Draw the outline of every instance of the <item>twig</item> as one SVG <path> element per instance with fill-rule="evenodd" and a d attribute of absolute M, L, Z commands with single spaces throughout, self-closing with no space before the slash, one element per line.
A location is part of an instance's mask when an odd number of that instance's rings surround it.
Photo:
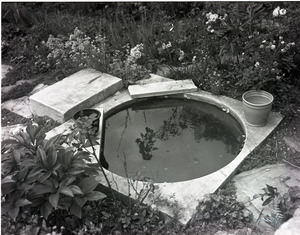
<path fill-rule="evenodd" d="M 96 154 L 95 149 L 90 136 L 88 132 L 87 138 L 90 143 L 92 147 L 93 153 L 92 153 L 97 161 L 98 164 L 105 178 L 107 184 L 113 197 L 114 201 L 116 201 L 116 199 L 114 193 L 112 189 L 112 187 L 106 174 L 103 168 L 101 163 Z"/>
<path fill-rule="evenodd" d="M 298 169 L 300 169 L 300 167 L 293 164 L 284 159 L 283 160 L 283 161 L 294 167 Z"/>

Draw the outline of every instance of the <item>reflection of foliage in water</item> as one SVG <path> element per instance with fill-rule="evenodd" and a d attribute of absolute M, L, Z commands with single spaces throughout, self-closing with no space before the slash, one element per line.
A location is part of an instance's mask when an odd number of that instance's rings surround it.
<path fill-rule="evenodd" d="M 145 134 L 141 133 L 141 138 L 137 138 L 136 141 L 136 142 L 138 145 L 140 150 L 138 151 L 141 153 L 144 160 L 150 160 L 152 157 L 152 152 L 153 150 L 157 150 L 158 148 L 153 146 L 156 140 L 154 130 L 148 127 L 145 128 L 146 133 Z"/>
<path fill-rule="evenodd" d="M 157 138 L 161 140 L 161 141 L 170 139 L 169 138 L 169 136 L 173 137 L 181 135 L 182 131 L 187 128 L 186 122 L 181 121 L 180 118 L 180 112 L 178 112 L 178 107 L 172 109 L 173 112 L 171 116 L 168 120 L 163 121 L 163 125 L 160 127 L 156 133 Z"/>
<path fill-rule="evenodd" d="M 173 137 L 181 135 L 183 129 L 187 128 L 187 126 L 185 122 L 180 121 L 180 114 L 178 111 L 178 107 L 176 107 L 172 109 L 172 114 L 168 120 L 164 120 L 162 125 L 156 132 L 152 129 L 147 126 L 145 129 L 146 133 L 145 134 L 141 133 L 140 132 L 141 138 L 136 138 L 136 143 L 138 144 L 139 148 L 139 152 L 141 153 L 144 160 L 150 160 L 152 157 L 152 151 L 157 150 L 158 148 L 154 146 L 156 140 L 158 139 L 162 141 L 164 141 L 168 140 L 170 136 Z"/>
<path fill-rule="evenodd" d="M 210 141 L 220 141 L 225 144 L 227 153 L 238 154 L 240 150 L 242 141 L 241 134 L 237 125 L 235 126 L 232 119 L 231 121 L 229 117 L 224 116 L 224 118 L 213 114 L 215 112 L 214 107 L 210 110 L 202 111 L 203 107 L 193 103 L 172 108 L 172 113 L 169 119 L 163 121 L 163 125 L 156 131 L 148 127 L 145 128 L 146 132 L 144 133 L 140 133 L 141 137 L 136 139 L 136 142 L 139 146 L 140 152 L 145 160 L 150 160 L 152 157 L 152 151 L 159 149 L 155 145 L 156 140 L 165 141 L 176 136 L 182 135 L 183 129 L 190 128 L 194 134 L 195 140 L 199 143 L 203 137 L 204 139 Z M 206 108 L 211 109 L 208 105 Z"/>
<path fill-rule="evenodd" d="M 212 141 L 213 140 L 222 141 L 226 146 L 226 152 L 233 154 L 237 154 L 240 150 L 242 141 L 239 137 L 234 135 L 233 132 L 234 125 L 228 125 L 228 121 L 226 124 L 218 118 L 216 118 L 213 114 L 209 114 L 205 113 L 197 108 L 196 105 L 194 105 L 183 107 L 182 113 L 181 117 L 188 123 L 190 123 L 190 126 L 193 127 L 195 139 L 198 142 L 200 142 L 201 138 Z M 223 115 L 228 115 L 227 113 Z"/>

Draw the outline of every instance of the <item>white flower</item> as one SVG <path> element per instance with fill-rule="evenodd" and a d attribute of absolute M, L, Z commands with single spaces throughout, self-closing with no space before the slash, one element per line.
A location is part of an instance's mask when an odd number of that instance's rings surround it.
<path fill-rule="evenodd" d="M 266 43 L 266 40 L 263 40 L 262 43 Z"/>
<path fill-rule="evenodd" d="M 275 50 L 276 46 L 275 45 L 271 45 L 271 49 L 274 50 Z"/>
<path fill-rule="evenodd" d="M 152 210 L 156 210 L 157 208 L 157 206 L 153 204 L 150 205 L 152 206 L 150 206 Z"/>
<path fill-rule="evenodd" d="M 196 56 L 193 56 L 192 61 L 192 63 L 195 63 L 196 61 Z"/>
<path fill-rule="evenodd" d="M 174 26 L 173 23 L 169 31 L 172 31 L 174 28 Z"/>
<path fill-rule="evenodd" d="M 280 7 L 279 6 L 277 7 L 273 10 L 273 16 L 276 17 L 279 15 Z"/>
<path fill-rule="evenodd" d="M 284 44 L 286 42 L 282 41 L 281 40 L 281 44 Z"/>
<path fill-rule="evenodd" d="M 280 9 L 280 12 L 279 10 L 280 15 L 285 15 L 286 14 L 286 10 L 284 9 Z"/>
<path fill-rule="evenodd" d="M 168 48 L 172 46 L 171 42 L 169 41 L 167 45 L 165 46 Z"/>
<path fill-rule="evenodd" d="M 260 65 L 259 61 L 258 63 L 257 61 L 254 66 L 257 67 Z"/>
<path fill-rule="evenodd" d="M 279 40 L 282 40 L 284 38 L 281 36 L 280 35 Z"/>
<path fill-rule="evenodd" d="M 135 57 L 137 59 L 141 58 L 142 54 L 140 51 L 135 51 L 135 54 L 134 52 L 133 57 Z"/>
<path fill-rule="evenodd" d="M 178 59 L 180 61 L 182 61 L 184 59 L 184 55 L 185 55 L 184 51 L 180 50 L 179 55 L 180 55 Z"/>
<path fill-rule="evenodd" d="M 219 15 L 217 14 L 212 14 L 210 11 L 207 15 L 206 13 L 207 20 L 208 18 L 208 23 L 213 22 L 214 22 L 218 19 Z"/>

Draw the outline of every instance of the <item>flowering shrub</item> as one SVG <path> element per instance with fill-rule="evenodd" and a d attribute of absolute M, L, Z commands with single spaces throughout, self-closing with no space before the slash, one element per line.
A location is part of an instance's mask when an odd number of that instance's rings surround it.
<path fill-rule="evenodd" d="M 211 3 L 206 5 L 205 9 L 189 19 L 162 26 L 164 30 L 156 42 L 159 61 L 170 66 L 185 66 L 191 64 L 196 65 L 188 68 L 186 72 L 193 77 L 195 82 L 200 88 L 211 91 L 218 94 L 224 94 L 241 93 L 248 89 L 260 89 L 265 88 L 274 89 L 278 85 L 283 85 L 287 83 L 290 77 L 297 69 L 293 58 L 297 52 L 297 47 L 296 43 L 299 36 L 291 31 L 299 20 L 296 16 L 298 10 L 289 5 L 277 7 L 272 4 L 250 3 L 243 3 L 239 4 L 231 3 Z M 172 77 L 179 78 L 185 75 L 176 70 Z M 193 76 L 192 73 L 198 74 Z"/>
<path fill-rule="evenodd" d="M 48 64 L 53 67 L 64 70 L 67 68 L 88 68 L 86 67 L 96 68 L 101 71 L 105 70 L 107 62 L 107 54 L 108 52 L 106 39 L 103 35 L 98 35 L 92 40 L 90 36 L 85 35 L 82 31 L 75 27 L 74 33 L 69 36 L 68 38 L 59 34 L 56 38 L 51 34 L 48 39 L 44 44 L 50 51 L 47 56 Z"/>
<path fill-rule="evenodd" d="M 137 62 L 142 59 L 144 46 L 141 42 L 141 44 L 138 44 L 134 47 L 129 50 L 130 46 L 128 44 L 124 47 L 126 48 L 125 52 L 118 50 L 115 51 L 112 57 L 112 61 L 109 65 L 109 69 L 110 73 L 114 75 L 123 79 L 123 82 L 125 86 L 132 84 L 136 81 L 142 78 L 145 78 L 149 76 L 149 71 L 142 65 Z"/>
<path fill-rule="evenodd" d="M 295 53 L 295 43 L 288 37 L 285 18 L 287 13 L 285 9 L 276 8 L 273 12 L 268 12 L 263 6 L 263 4 L 254 4 L 244 5 L 243 3 L 242 7 L 236 6 L 226 14 L 222 9 L 218 11 L 218 14 L 209 12 L 206 16 L 207 20 L 206 23 L 208 32 L 211 40 L 220 50 L 213 56 L 217 56 L 217 69 L 216 73 L 221 74 L 221 78 L 236 85 L 240 91 L 253 88 L 258 89 L 272 82 L 279 81 L 286 76 L 288 76 L 290 71 L 296 68 L 293 62 L 293 56 Z"/>
<path fill-rule="evenodd" d="M 64 71 L 68 68 L 74 68 L 78 69 L 89 68 L 93 68 L 100 71 L 109 73 L 123 79 L 125 84 L 133 83 L 137 80 L 149 75 L 149 71 L 143 66 L 137 63 L 143 55 L 143 44 L 141 43 L 130 49 L 128 44 L 120 50 L 119 49 L 113 50 L 113 48 L 109 47 L 106 37 L 98 34 L 94 39 L 86 35 L 76 27 L 74 33 L 67 37 L 60 35 L 56 37 L 50 35 L 47 41 L 44 45 L 49 49 L 49 53 L 47 56 L 47 63 L 49 67 L 53 67 Z M 35 64 L 43 65 L 46 63 L 39 60 Z"/>

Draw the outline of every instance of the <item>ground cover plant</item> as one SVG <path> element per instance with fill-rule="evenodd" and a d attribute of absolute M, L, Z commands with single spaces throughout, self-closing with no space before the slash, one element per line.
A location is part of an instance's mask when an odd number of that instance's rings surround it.
<path fill-rule="evenodd" d="M 2 86 L 13 85 L 20 80 L 34 80 L 34 83 L 24 83 L 14 90 L 1 96 L 2 102 L 29 94 L 35 84 L 41 83 L 52 84 L 77 71 L 87 67 L 110 73 L 123 79 L 124 85 L 134 84 L 137 80 L 148 77 L 150 72 L 167 71 L 169 77 L 176 79 L 191 78 L 199 88 L 218 95 L 222 94 L 235 98 L 240 98 L 242 93 L 249 89 L 264 89 L 272 93 L 275 97 L 274 109 L 283 113 L 286 117 L 277 131 L 266 141 L 265 145 L 252 153 L 239 170 L 244 171 L 266 164 L 286 161 L 299 167 L 297 153 L 287 147 L 282 138 L 286 135 L 297 135 L 300 131 L 300 126 L 293 120 L 299 120 L 300 50 L 298 26 L 300 22 L 298 2 L 255 2 L 236 3 L 224 2 L 124 3 L 120 2 L 90 3 L 38 3 L 2 3 L 2 27 L 1 54 L 3 63 L 12 65 L 13 68 L 2 81 Z M 78 234 L 120 234 L 124 233 L 143 234 L 194 234 L 198 232 L 210 234 L 219 229 L 239 228 L 243 226 L 237 222 L 241 217 L 246 227 L 250 215 L 244 213 L 242 205 L 236 204 L 235 213 L 228 213 L 226 218 L 217 218 L 221 221 L 226 220 L 222 226 L 212 223 L 219 215 L 210 213 L 210 205 L 223 209 L 228 200 L 234 203 L 234 189 L 230 195 L 218 192 L 199 204 L 198 212 L 204 211 L 204 218 L 195 215 L 195 219 L 188 229 L 173 221 L 163 218 L 157 211 L 142 205 L 134 211 L 128 206 L 128 202 L 116 201 L 111 196 L 99 201 L 87 202 L 82 208 L 83 220 L 70 214 L 67 205 L 61 210 L 54 210 L 47 219 L 40 217 L 41 207 L 29 203 L 30 192 L 21 187 L 21 198 L 15 198 L 12 186 L 25 184 L 18 175 L 27 174 L 25 168 L 30 166 L 15 165 L 22 173 L 11 172 L 11 177 L 6 179 L 8 173 L 2 174 L 2 182 L 7 185 L 6 198 L 18 201 L 13 208 L 6 206 L 4 212 L 9 212 L 10 217 L 3 214 L 2 219 L 6 234 L 22 232 L 47 234 L 51 232 L 66 233 L 73 231 Z M 23 162 L 25 153 L 36 159 L 44 155 L 43 148 L 31 148 L 38 143 L 28 142 L 28 136 L 23 132 L 24 138 L 18 139 L 16 145 L 30 148 L 29 152 L 22 147 L 20 152 L 16 150 L 10 153 L 14 160 L 3 159 L 11 163 Z M 285 194 L 286 200 L 282 202 L 283 211 L 288 211 L 293 205 Z M 68 189 L 62 189 L 62 198 L 73 198 Z M 54 123 L 42 121 L 43 127 L 52 128 Z M 27 124 L 31 121 L 13 117 L 18 120 Z M 28 184 L 42 184 L 36 179 Z M 51 202 L 56 206 L 56 197 L 52 196 Z M 3 115 L 8 117 L 13 116 L 7 111 Z M 295 196 L 297 191 L 291 189 L 291 195 Z M 66 219 L 66 224 L 61 224 L 61 218 Z M 49 169 L 42 172 L 46 178 Z M 4 126 L 9 121 L 2 118 Z M 56 157 L 52 148 L 50 155 Z M 227 208 L 225 213 L 233 208 Z M 77 188 L 72 186 L 76 193 Z"/>

